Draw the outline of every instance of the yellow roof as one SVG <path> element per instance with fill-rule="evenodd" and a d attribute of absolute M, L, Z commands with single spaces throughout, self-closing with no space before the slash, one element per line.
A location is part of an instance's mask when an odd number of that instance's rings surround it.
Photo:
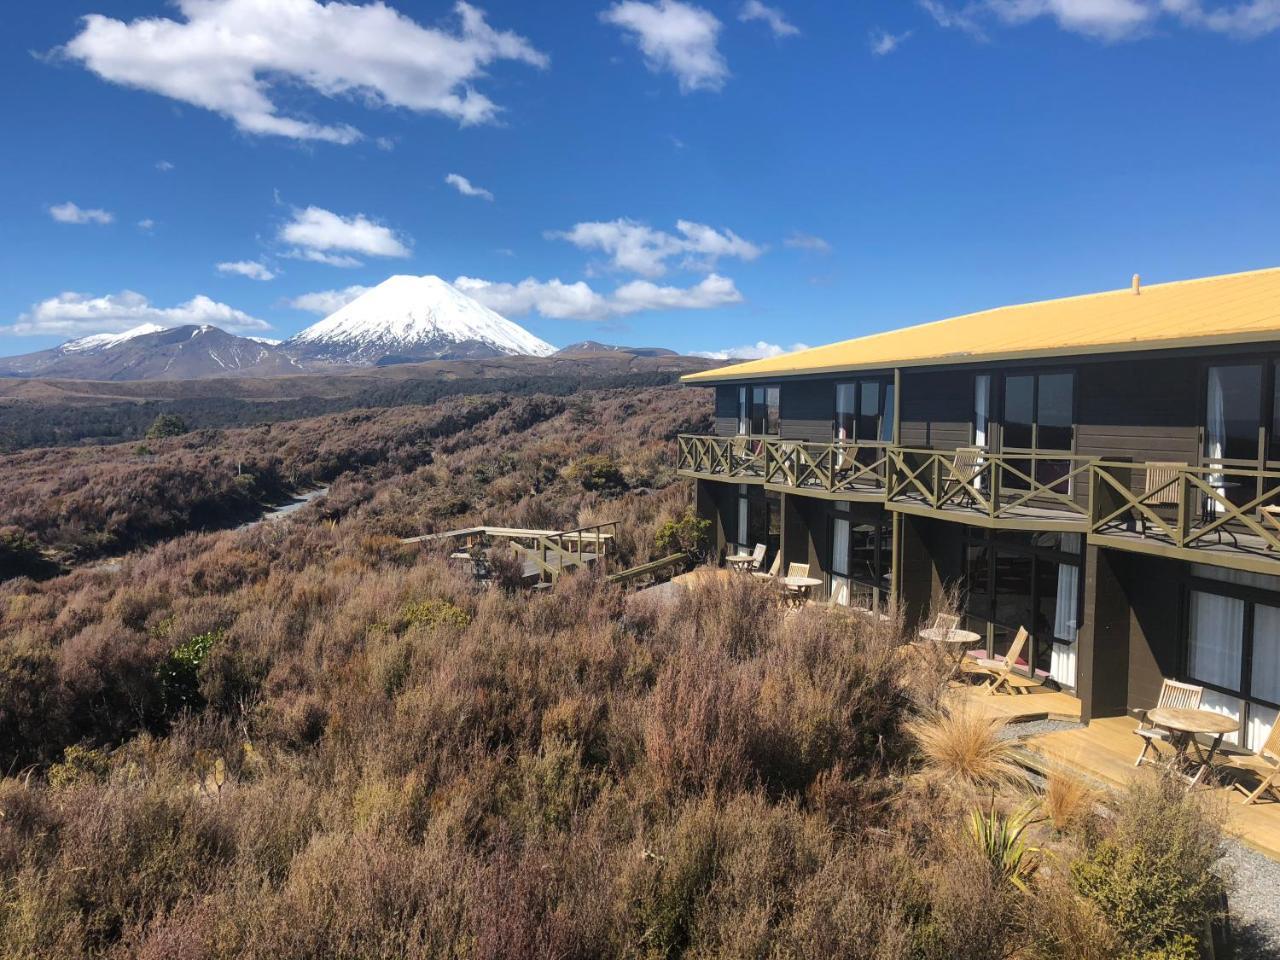
<path fill-rule="evenodd" d="M 912 366 L 1153 349 L 1210 344 L 1246 343 L 1280 339 L 1280 267 L 1249 272 L 1144 286 L 1136 295 L 1132 288 L 993 309 L 863 337 L 770 358 L 745 362 L 683 376 L 684 382 L 702 382 Z"/>

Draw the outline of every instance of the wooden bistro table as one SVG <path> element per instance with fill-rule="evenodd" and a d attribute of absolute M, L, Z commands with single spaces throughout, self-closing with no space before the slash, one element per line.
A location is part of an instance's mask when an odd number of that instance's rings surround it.
<path fill-rule="evenodd" d="M 754 554 L 746 553 L 738 553 L 730 556 L 726 556 L 725 562 L 734 572 L 743 573 L 748 572 L 755 563 L 755 558 Z"/>
<path fill-rule="evenodd" d="M 797 606 L 807 600 L 812 589 L 823 584 L 823 580 L 807 576 L 789 576 L 781 579 L 786 599 Z"/>
<path fill-rule="evenodd" d="M 1169 730 L 1172 735 L 1171 740 L 1175 750 L 1174 767 L 1194 786 L 1213 776 L 1213 759 L 1225 735 L 1238 729 L 1238 721 L 1224 715 L 1203 709 L 1163 708 L 1158 707 L 1149 711 L 1147 717 L 1152 724 Z M 1203 750 L 1196 738 L 1197 734 L 1213 736 L 1213 740 L 1207 751 Z"/>
<path fill-rule="evenodd" d="M 954 663 L 948 679 L 956 679 L 960 674 L 967 651 L 983 641 L 982 636 L 976 632 L 960 629 L 925 628 L 919 631 L 919 636 L 924 639 L 948 647 L 953 651 Z"/>

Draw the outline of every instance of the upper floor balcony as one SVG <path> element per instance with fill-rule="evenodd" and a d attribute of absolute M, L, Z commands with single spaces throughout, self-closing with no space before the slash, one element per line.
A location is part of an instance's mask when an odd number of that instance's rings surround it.
<path fill-rule="evenodd" d="M 1155 462 L 1140 463 L 1040 451 L 932 450 L 884 444 L 812 443 L 768 437 L 680 436 L 678 468 L 683 475 L 736 483 L 757 483 L 779 491 L 838 499 L 883 502 L 889 510 L 994 528 L 1080 532 L 1099 545 L 1271 574 L 1280 573 L 1280 471 L 1227 460 L 1198 465 Z"/>
<path fill-rule="evenodd" d="M 884 500 L 886 489 L 889 445 L 882 443 L 854 443 L 839 441 L 816 443 L 762 436 L 734 436 L 730 437 L 682 435 L 678 439 L 678 471 L 685 475 L 728 482 L 758 484 L 783 492 L 802 492 L 811 495 L 853 500 Z"/>

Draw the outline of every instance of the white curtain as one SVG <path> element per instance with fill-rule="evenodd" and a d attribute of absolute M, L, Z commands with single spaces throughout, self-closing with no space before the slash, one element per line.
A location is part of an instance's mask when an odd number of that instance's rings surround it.
<path fill-rule="evenodd" d="M 737 542 L 740 548 L 745 551 L 749 551 L 754 547 L 749 542 L 749 535 L 748 512 L 749 502 L 747 496 L 740 496 L 738 502 Z"/>
<path fill-rule="evenodd" d="M 738 394 L 738 435 L 748 435 L 750 432 L 750 413 L 748 401 L 748 391 L 746 387 L 739 387 Z"/>
<path fill-rule="evenodd" d="M 842 576 L 848 576 L 848 564 L 850 544 L 850 520 L 843 518 L 836 518 L 833 523 L 831 569 L 833 573 Z"/>
<path fill-rule="evenodd" d="M 1054 639 L 1068 641 L 1064 643 L 1053 642 L 1051 652 L 1050 677 L 1060 685 L 1074 688 L 1076 684 L 1076 667 L 1078 648 L 1078 609 L 1080 568 L 1071 564 L 1059 563 L 1054 628 Z"/>
<path fill-rule="evenodd" d="M 1260 751 L 1277 719 L 1278 713 L 1276 709 L 1251 703 L 1246 728 L 1246 749 L 1255 752 Z"/>
<path fill-rule="evenodd" d="M 1245 603 L 1241 600 L 1197 591 L 1191 593 L 1191 630 L 1188 661 L 1188 671 L 1192 679 L 1231 689 L 1238 689 L 1240 682 Z"/>
<path fill-rule="evenodd" d="M 1241 715 L 1242 701 L 1238 698 L 1205 688 L 1202 697 L 1200 708 L 1229 717 L 1238 723 Z M 1232 732 L 1224 735 L 1223 742 L 1238 745 L 1240 740 L 1238 732 Z"/>
<path fill-rule="evenodd" d="M 974 408 L 975 412 L 975 424 L 974 445 L 985 448 L 988 444 L 990 392 L 990 375 L 977 375 L 974 380 L 975 386 Z"/>
<path fill-rule="evenodd" d="M 1254 608 L 1254 620 L 1250 691 L 1252 697 L 1273 702 L 1280 702 L 1280 608 L 1258 603 Z"/>
<path fill-rule="evenodd" d="M 1211 462 L 1220 460 L 1224 456 L 1226 436 L 1225 407 L 1225 389 L 1224 376 L 1228 368 L 1210 367 L 1208 373 L 1206 407 L 1206 452 Z M 1209 474 L 1208 482 L 1211 486 L 1220 487 L 1224 478 L 1222 473 Z M 1212 505 L 1215 512 L 1221 511 L 1221 504 L 1212 500 Z"/>

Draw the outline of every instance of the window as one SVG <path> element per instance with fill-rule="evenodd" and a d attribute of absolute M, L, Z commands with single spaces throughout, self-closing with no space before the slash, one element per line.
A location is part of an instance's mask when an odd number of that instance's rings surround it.
<path fill-rule="evenodd" d="M 973 419 L 974 431 L 973 442 L 976 447 L 986 448 L 990 442 L 990 387 L 991 379 L 989 375 L 982 374 L 974 376 L 974 404 Z"/>
<path fill-rule="evenodd" d="M 1057 451 L 1070 452 L 1074 444 L 1074 374 L 1067 372 L 1009 375 L 1004 378 L 1004 407 L 1002 449 L 1007 452 L 1037 454 Z M 1069 484 L 1065 479 L 1071 468 L 1070 461 L 1037 456 L 1024 458 L 1006 458 L 1006 465 L 1059 493 L 1069 493 Z M 1015 489 L 1028 489 L 1028 482 L 1011 471 L 1005 474 L 1003 484 Z"/>
<path fill-rule="evenodd" d="M 835 414 L 833 422 L 833 438 L 837 440 L 854 441 L 859 443 L 892 442 L 893 436 L 895 397 L 893 383 L 882 377 L 835 384 Z"/>
<path fill-rule="evenodd" d="M 1042 533 L 1038 534 L 1000 533 L 968 528 L 964 548 L 964 578 L 962 584 L 968 627 L 991 638 L 990 651 L 997 656 L 1006 652 L 1019 627 L 1025 627 L 1031 635 L 1031 642 L 1023 655 L 1021 666 L 1024 672 L 1036 671 L 1065 688 L 1075 688 L 1076 661 L 1080 598 L 1081 535 L 1077 534 Z"/>
<path fill-rule="evenodd" d="M 891 585 L 892 545 L 892 520 L 886 512 L 880 512 L 872 520 L 850 515 L 846 504 L 841 513 L 831 518 L 831 540 L 832 548 L 831 567 L 832 593 L 842 583 L 848 584 L 851 602 L 859 606 L 866 606 L 887 601 Z"/>
<path fill-rule="evenodd" d="M 1188 602 L 1188 628 L 1185 665 L 1186 679 L 1206 687 L 1201 706 L 1230 717 L 1239 722 L 1245 747 L 1256 751 L 1267 735 L 1280 707 L 1280 593 L 1273 592 L 1274 579 L 1199 565 L 1194 568 Z M 1242 742 L 1239 732 L 1224 738 L 1233 743 Z"/>
<path fill-rule="evenodd" d="M 738 397 L 738 435 L 756 435 L 761 436 L 778 435 L 780 422 L 780 387 L 768 386 L 740 387 Z"/>

